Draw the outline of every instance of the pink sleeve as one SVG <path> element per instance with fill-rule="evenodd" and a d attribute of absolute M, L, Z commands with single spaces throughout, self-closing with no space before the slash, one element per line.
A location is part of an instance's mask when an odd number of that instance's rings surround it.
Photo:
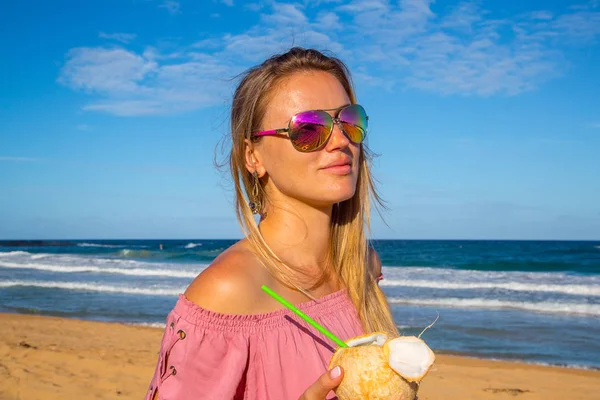
<path fill-rule="evenodd" d="M 162 339 L 158 362 L 148 391 L 144 400 L 152 400 L 157 390 L 159 400 L 169 400 L 234 399 L 243 398 L 245 386 L 245 374 L 248 357 L 248 337 L 238 332 L 234 333 L 225 331 L 213 330 L 189 322 L 178 314 L 175 308 L 168 316 L 165 331 Z"/>
<path fill-rule="evenodd" d="M 378 277 L 376 278 L 377 282 L 378 282 L 384 279 L 384 277 L 383 273 L 380 273 Z"/>

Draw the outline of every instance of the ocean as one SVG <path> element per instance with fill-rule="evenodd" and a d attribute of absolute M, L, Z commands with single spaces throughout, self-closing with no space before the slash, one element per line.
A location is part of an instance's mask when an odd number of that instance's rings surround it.
<path fill-rule="evenodd" d="M 439 316 L 438 322 L 422 336 L 434 351 L 482 358 L 524 361 L 530 363 L 594 369 L 600 369 L 600 242 L 556 241 L 457 241 L 381 240 L 372 242 L 382 258 L 384 279 L 380 284 L 387 296 L 397 324 L 404 335 L 417 335 Z M 232 244 L 234 240 L 88 240 L 80 241 L 0 241 L 0 312 L 36 314 L 164 327 L 165 317 L 190 282 L 221 252 Z"/>

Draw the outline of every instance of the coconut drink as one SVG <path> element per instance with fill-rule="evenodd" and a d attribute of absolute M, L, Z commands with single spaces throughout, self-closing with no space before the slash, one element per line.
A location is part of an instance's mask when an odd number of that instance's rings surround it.
<path fill-rule="evenodd" d="M 424 332 L 434 324 L 437 320 L 423 330 L 419 336 L 403 336 L 390 339 L 385 333 L 377 332 L 367 335 L 355 337 L 345 342 L 337 337 L 300 310 L 266 286 L 262 285 L 261 289 L 292 311 L 339 346 L 333 355 L 330 364 L 330 368 L 337 366 L 344 368 L 344 376 L 342 382 L 335 391 L 339 400 L 415 400 L 419 384 L 434 363 L 435 355 L 420 337 Z"/>
<path fill-rule="evenodd" d="M 403 336 L 390 339 L 385 333 L 374 333 L 350 339 L 346 343 L 347 347 L 339 347 L 331 359 L 330 367 L 341 366 L 344 370 L 344 377 L 341 383 L 335 391 L 339 400 L 352 400 L 356 399 L 373 400 L 412 400 L 416 399 L 419 383 L 425 376 L 435 361 L 435 355 L 423 340 L 414 336 Z"/>

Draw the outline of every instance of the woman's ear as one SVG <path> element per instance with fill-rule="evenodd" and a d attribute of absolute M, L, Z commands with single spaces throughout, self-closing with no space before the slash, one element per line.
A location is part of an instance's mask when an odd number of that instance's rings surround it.
<path fill-rule="evenodd" d="M 245 165 L 247 170 L 251 173 L 257 172 L 259 178 L 263 176 L 266 172 L 261 160 L 262 160 L 261 154 L 250 140 L 245 139 Z"/>

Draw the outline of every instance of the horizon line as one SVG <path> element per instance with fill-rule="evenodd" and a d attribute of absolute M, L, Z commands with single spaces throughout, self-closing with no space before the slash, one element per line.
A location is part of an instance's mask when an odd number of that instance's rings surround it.
<path fill-rule="evenodd" d="M 0 242 L 70 242 L 93 241 L 206 241 L 215 240 L 232 241 L 241 240 L 244 238 L 109 238 L 85 238 L 81 239 L 67 238 L 45 239 L 4 239 L 0 238 Z M 600 238 L 596 239 L 523 239 L 515 238 L 511 239 L 503 238 L 420 238 L 372 238 L 368 241 L 542 241 L 565 242 L 571 241 L 592 242 L 600 241 Z"/>

